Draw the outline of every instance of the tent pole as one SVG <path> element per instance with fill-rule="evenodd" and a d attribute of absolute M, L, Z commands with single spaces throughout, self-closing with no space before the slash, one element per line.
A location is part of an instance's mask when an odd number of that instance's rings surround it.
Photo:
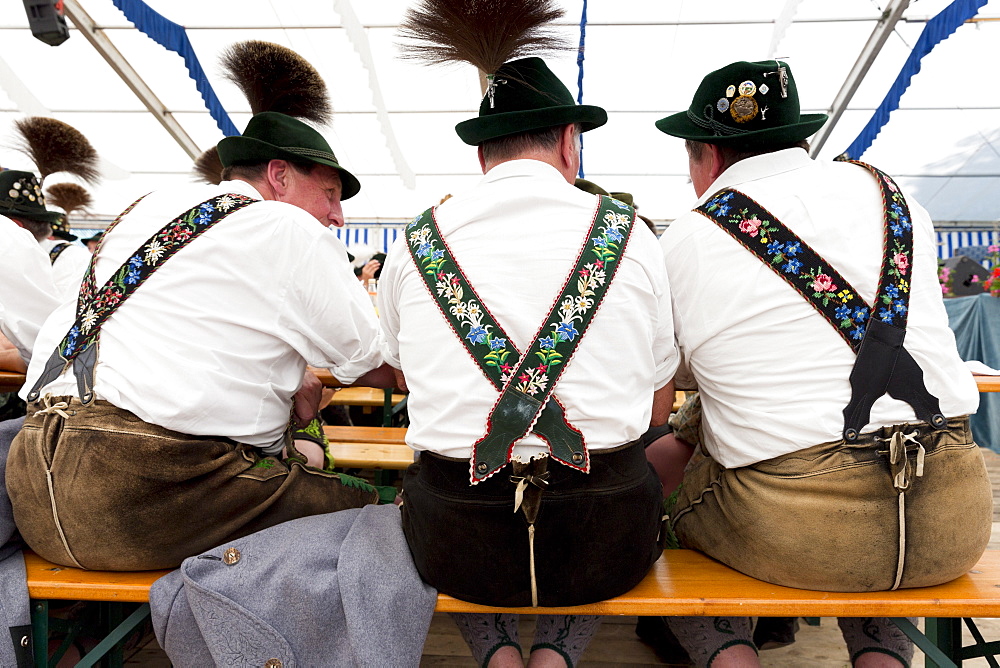
<path fill-rule="evenodd" d="M 194 161 L 202 152 L 193 140 L 132 66 L 110 40 L 102 29 L 98 28 L 93 20 L 81 6 L 77 0 L 63 0 L 65 13 L 73 22 L 83 35 L 106 61 L 187 154 Z"/>
<path fill-rule="evenodd" d="M 811 143 L 810 155 L 815 158 L 823 147 L 836 124 L 847 107 L 878 54 L 904 12 L 908 7 L 910 0 L 890 0 L 880 19 L 828 111 L 829 119 L 814 137 Z"/>

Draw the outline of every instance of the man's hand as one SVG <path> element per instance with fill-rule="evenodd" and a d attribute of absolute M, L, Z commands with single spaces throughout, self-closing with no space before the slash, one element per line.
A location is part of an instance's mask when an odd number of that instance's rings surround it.
<path fill-rule="evenodd" d="M 295 422 L 295 428 L 302 428 L 315 418 L 320 410 L 324 387 L 319 378 L 307 369 L 304 374 L 302 385 L 293 398 Z"/>
<path fill-rule="evenodd" d="M 372 279 L 381 266 L 380 262 L 376 260 L 369 260 L 362 268 L 359 278 L 366 287 L 369 280 Z"/>

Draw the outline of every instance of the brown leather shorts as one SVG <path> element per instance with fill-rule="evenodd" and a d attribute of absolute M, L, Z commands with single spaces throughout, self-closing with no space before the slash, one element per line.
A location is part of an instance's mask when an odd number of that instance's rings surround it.
<path fill-rule="evenodd" d="M 147 423 L 131 413 L 99 400 L 85 407 L 72 397 L 53 397 L 52 402 L 66 401 L 68 408 L 33 416 L 43 407 L 40 402 L 29 404 L 26 422 L 11 446 L 6 475 L 16 525 L 30 548 L 53 563 L 102 570 L 144 570 L 176 567 L 186 558 L 225 542 L 289 520 L 377 502 L 377 493 L 365 483 L 308 467 L 293 456 L 285 460 L 261 455 L 257 449 L 224 439 L 189 436 Z"/>
<path fill-rule="evenodd" d="M 913 587 L 936 585 L 961 576 L 979 560 L 989 540 L 992 526 L 992 491 L 982 455 L 972 438 L 967 417 L 950 419 L 946 430 L 934 433 L 926 423 L 891 426 L 865 435 L 852 445 L 841 441 L 819 445 L 745 467 L 726 469 L 700 452 L 689 464 L 670 521 L 682 545 L 699 550 L 748 575 L 771 583 L 815 590 L 861 592 Z M 895 432 L 914 435 L 925 450 L 922 475 L 916 477 L 917 444 L 907 442 L 907 456 L 912 466 L 909 487 L 901 496 L 894 487 L 887 443 Z"/>

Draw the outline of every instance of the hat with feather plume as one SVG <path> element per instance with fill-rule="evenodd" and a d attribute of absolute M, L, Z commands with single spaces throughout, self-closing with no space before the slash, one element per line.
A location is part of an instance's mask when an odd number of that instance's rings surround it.
<path fill-rule="evenodd" d="M 45 117 L 26 117 L 15 122 L 17 137 L 16 148 L 23 153 L 34 163 L 40 174 L 40 178 L 30 171 L 8 170 L 0 172 L 0 215 L 4 215 L 57 225 L 65 214 L 48 210 L 42 188 L 45 178 L 52 174 L 63 172 L 70 173 L 91 184 L 95 184 L 99 178 L 97 166 L 98 157 L 96 151 L 83 134 L 71 126 L 56 119 Z M 77 239 L 66 231 L 62 238 Z M 75 184 L 66 184 L 79 188 L 83 187 Z"/>
<path fill-rule="evenodd" d="M 459 137 L 467 144 L 478 145 L 491 139 L 567 124 L 580 124 L 582 132 L 594 129 L 606 123 L 607 115 L 603 108 L 591 105 L 578 105 L 565 85 L 555 76 L 541 58 L 530 54 L 566 49 L 566 45 L 546 26 L 564 13 L 551 0 L 423 0 L 418 6 L 409 10 L 400 28 L 400 36 L 405 40 L 400 45 L 403 57 L 435 64 L 468 62 L 486 75 L 486 92 L 481 102 L 478 117 L 461 122 L 455 127 Z"/>
<path fill-rule="evenodd" d="M 70 233 L 69 217 L 72 213 L 90 206 L 93 200 L 89 192 L 82 186 L 75 183 L 66 182 L 53 184 L 45 189 L 48 203 L 63 210 L 63 213 L 58 220 L 52 223 L 52 232 L 54 236 L 69 241 L 76 241 L 78 237 Z"/>
<path fill-rule="evenodd" d="M 239 87 L 250 103 L 253 115 L 242 135 L 224 138 L 217 145 L 218 157 L 223 167 L 278 159 L 310 162 L 330 166 L 340 175 L 343 201 L 359 193 L 360 183 L 356 177 L 340 165 L 328 142 L 318 131 L 302 119 L 321 124 L 328 122 L 332 114 L 326 86 L 318 72 L 300 55 L 285 47 L 267 42 L 251 40 L 232 45 L 222 56 L 222 63 L 227 77 Z M 197 167 L 198 173 L 207 178 L 205 173 Z"/>

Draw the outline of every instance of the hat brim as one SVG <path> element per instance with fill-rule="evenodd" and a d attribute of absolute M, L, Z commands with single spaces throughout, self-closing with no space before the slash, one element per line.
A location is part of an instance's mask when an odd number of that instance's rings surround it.
<path fill-rule="evenodd" d="M 72 242 L 78 240 L 79 237 L 70 233 L 59 230 L 53 230 L 52 235 L 65 241 Z"/>
<path fill-rule="evenodd" d="M 720 145 L 758 146 L 763 144 L 800 141 L 813 135 L 824 125 L 828 118 L 827 114 L 801 114 L 799 123 L 730 135 L 717 135 L 691 121 L 686 112 L 680 112 L 654 122 L 657 128 L 666 134 L 684 139 Z"/>
<path fill-rule="evenodd" d="M 603 108 L 590 105 L 565 105 L 537 109 L 497 113 L 466 120 L 456 125 L 456 132 L 464 143 L 471 145 L 478 145 L 485 141 L 505 136 L 556 126 L 577 123 L 581 124 L 581 130 L 585 132 L 604 125 L 607 121 L 607 113 Z"/>
<path fill-rule="evenodd" d="M 11 217 L 24 218 L 29 220 L 47 223 L 56 223 L 61 219 L 62 214 L 58 212 L 45 210 L 41 211 L 33 209 L 26 209 L 15 206 L 9 206 L 5 207 L 0 207 L 0 215 Z"/>
<path fill-rule="evenodd" d="M 217 146 L 220 158 L 223 164 L 230 165 L 237 163 L 277 159 L 312 162 L 329 166 L 335 169 L 340 176 L 342 187 L 341 201 L 349 199 L 360 191 L 360 183 L 356 177 L 336 162 L 321 155 L 315 155 L 316 151 L 308 150 L 301 153 L 271 144 L 254 138 L 242 136 L 231 136 L 221 140 Z"/>

